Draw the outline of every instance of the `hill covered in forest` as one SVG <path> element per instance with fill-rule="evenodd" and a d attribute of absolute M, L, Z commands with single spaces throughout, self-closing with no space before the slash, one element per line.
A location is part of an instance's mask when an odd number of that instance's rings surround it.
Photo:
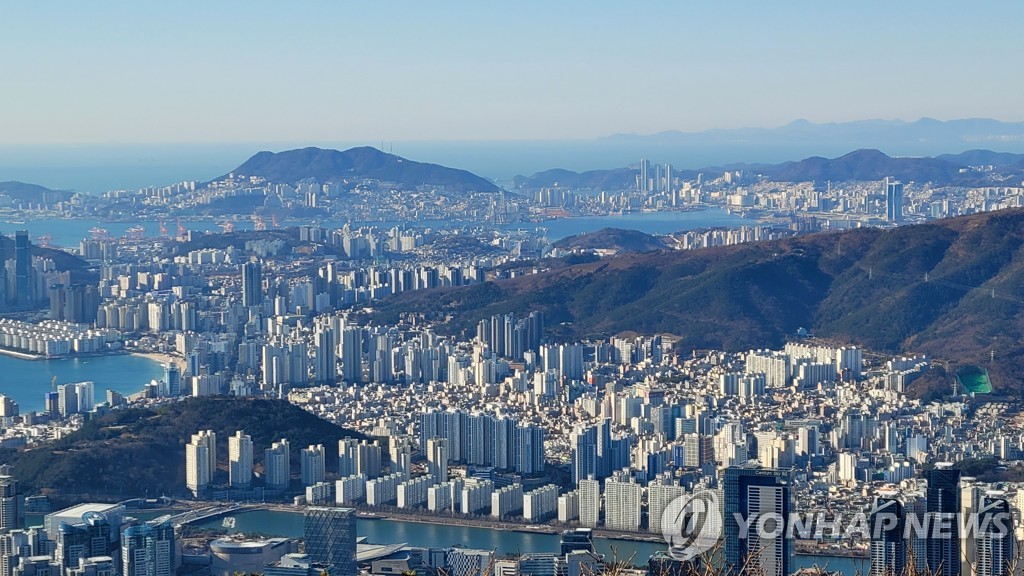
<path fill-rule="evenodd" d="M 625 254 L 527 276 L 464 287 L 408 292 L 387 299 L 375 310 L 376 321 L 393 322 L 411 314 L 451 319 L 447 330 L 469 334 L 479 319 L 498 313 L 542 311 L 555 339 L 606 336 L 625 332 L 674 334 L 682 350 L 715 348 L 734 351 L 780 346 L 803 326 L 816 335 L 886 353 L 921 352 L 950 363 L 950 367 L 969 364 L 987 367 L 997 388 L 1016 390 L 1024 379 L 1024 225 L 1024 210 L 1014 209 L 889 229 L 869 228 L 701 250 Z"/>
<path fill-rule="evenodd" d="M 347 437 L 366 438 L 359 433 L 341 428 L 283 400 L 255 399 L 227 397 L 204 397 L 187 399 L 155 408 L 132 408 L 115 411 L 87 423 L 80 429 L 54 442 L 27 449 L 1 451 L 0 461 L 11 464 L 23 494 L 48 494 L 58 501 L 85 498 L 110 499 L 181 494 L 185 492 L 185 446 L 199 430 L 212 430 L 216 433 L 219 476 L 226 480 L 228 437 L 240 429 L 252 438 L 254 466 L 261 469 L 264 449 L 282 438 L 287 438 L 291 448 L 292 472 L 298 474 L 300 450 L 312 444 L 324 444 L 327 471 L 337 471 L 338 440 Z"/>

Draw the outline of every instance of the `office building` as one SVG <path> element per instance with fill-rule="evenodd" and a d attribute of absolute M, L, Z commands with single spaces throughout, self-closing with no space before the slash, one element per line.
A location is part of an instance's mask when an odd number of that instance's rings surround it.
<path fill-rule="evenodd" d="M 310 507 L 305 511 L 304 524 L 305 553 L 309 556 L 310 560 L 328 565 L 331 576 L 348 576 L 357 574 L 356 559 L 356 539 L 355 510 L 347 508 Z"/>
<path fill-rule="evenodd" d="M 287 439 L 282 439 L 272 444 L 271 447 L 264 451 L 264 481 L 266 489 L 275 490 L 286 490 L 289 486 L 291 477 L 290 458 L 290 447 Z"/>
<path fill-rule="evenodd" d="M 21 230 L 15 232 L 15 304 L 20 308 L 26 308 L 35 304 L 32 292 L 31 271 L 31 246 L 27 231 Z"/>
<path fill-rule="evenodd" d="M 871 532 L 870 555 L 871 562 L 869 576 L 891 576 L 904 574 L 907 568 L 907 548 L 908 540 L 905 536 L 906 518 L 904 504 L 893 494 L 888 494 L 877 498 L 870 516 L 870 528 Z"/>
<path fill-rule="evenodd" d="M 170 362 L 164 365 L 164 381 L 168 396 L 175 397 L 182 395 L 181 382 L 181 374 L 180 370 L 175 362 Z"/>
<path fill-rule="evenodd" d="M 939 522 L 941 518 L 954 518 L 961 510 L 960 471 L 953 468 L 951 463 L 941 462 L 927 472 L 926 510 L 931 522 Z M 959 523 L 953 522 L 951 528 L 952 534 L 950 538 L 931 538 L 927 540 L 927 566 L 937 576 L 959 576 L 961 572 L 961 536 Z"/>
<path fill-rule="evenodd" d="M 256 261 L 250 261 L 243 264 L 241 269 L 242 279 L 242 288 L 243 304 L 246 308 L 261 305 L 263 301 L 263 293 L 261 264 Z"/>
<path fill-rule="evenodd" d="M 593 533 L 592 529 L 586 528 L 578 528 L 563 531 L 560 538 L 560 554 L 564 556 L 573 552 L 581 551 L 593 553 L 595 549 L 593 542 Z"/>
<path fill-rule="evenodd" d="M 325 451 L 323 445 L 310 445 L 309 447 L 301 450 L 300 469 L 301 480 L 303 487 L 308 486 L 325 481 Z"/>
<path fill-rule="evenodd" d="M 236 431 L 235 435 L 229 437 L 229 483 L 232 488 L 247 489 L 252 486 L 253 462 L 253 446 L 250 436 L 246 435 L 241 431 Z"/>
<path fill-rule="evenodd" d="M 179 564 L 174 529 L 170 516 L 164 516 L 125 527 L 121 535 L 121 552 L 122 572 L 123 576 L 172 576 Z"/>
<path fill-rule="evenodd" d="M 756 530 L 744 533 L 739 523 L 739 518 L 756 527 L 756 518 L 765 514 L 779 514 L 786 520 L 795 509 L 791 487 L 792 479 L 789 471 L 749 466 L 725 468 L 724 478 L 725 560 L 727 568 L 737 570 L 745 566 L 752 571 L 765 576 L 787 576 L 794 571 L 792 562 L 793 542 L 790 532 L 785 525 L 772 532 L 760 533 Z"/>
<path fill-rule="evenodd" d="M 885 181 L 886 213 L 886 220 L 890 222 L 897 223 L 902 222 L 903 218 L 903 184 L 897 180 L 887 177 Z"/>

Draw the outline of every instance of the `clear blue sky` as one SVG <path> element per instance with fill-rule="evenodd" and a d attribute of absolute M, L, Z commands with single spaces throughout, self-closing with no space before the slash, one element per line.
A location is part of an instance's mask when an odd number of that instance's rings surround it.
<path fill-rule="evenodd" d="M 254 1 L 86 2 L 12 2 L 0 19 L 0 145 L 21 143 L 480 140 L 589 138 L 614 133 L 781 125 L 799 117 L 819 122 L 880 118 L 893 119 L 991 117 L 1011 121 L 1023 120 L 1024 48 L 1018 28 L 1024 20 L 1024 2 L 685 2 L 568 1 L 464 2 L 387 1 L 261 2 Z"/>

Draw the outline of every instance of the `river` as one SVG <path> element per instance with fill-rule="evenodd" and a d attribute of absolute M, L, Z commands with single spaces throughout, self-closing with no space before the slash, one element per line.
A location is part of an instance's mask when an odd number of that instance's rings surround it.
<path fill-rule="evenodd" d="M 559 535 L 517 532 L 480 527 L 460 526 L 386 519 L 357 519 L 357 535 L 377 544 L 405 543 L 411 546 L 428 547 L 445 547 L 456 545 L 477 549 L 493 550 L 502 555 L 521 553 L 558 552 Z M 297 538 L 303 536 L 303 516 L 300 512 L 257 510 L 236 514 L 234 529 L 224 528 L 222 517 L 198 523 L 197 527 L 224 530 L 230 533 L 250 533 Z M 631 559 L 638 565 L 643 565 L 654 552 L 667 549 L 664 544 L 656 543 L 595 538 L 597 550 L 608 558 Z M 795 562 L 797 567 L 822 566 L 848 574 L 867 574 L 867 560 L 830 556 L 796 555 Z"/>

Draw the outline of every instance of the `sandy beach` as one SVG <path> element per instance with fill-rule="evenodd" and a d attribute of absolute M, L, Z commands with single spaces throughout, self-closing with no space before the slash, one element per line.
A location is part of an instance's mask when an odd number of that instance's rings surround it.
<path fill-rule="evenodd" d="M 164 364 L 175 363 L 180 370 L 184 370 L 184 359 L 167 353 L 151 352 L 132 352 L 131 355 L 138 357 L 145 358 Z"/>

